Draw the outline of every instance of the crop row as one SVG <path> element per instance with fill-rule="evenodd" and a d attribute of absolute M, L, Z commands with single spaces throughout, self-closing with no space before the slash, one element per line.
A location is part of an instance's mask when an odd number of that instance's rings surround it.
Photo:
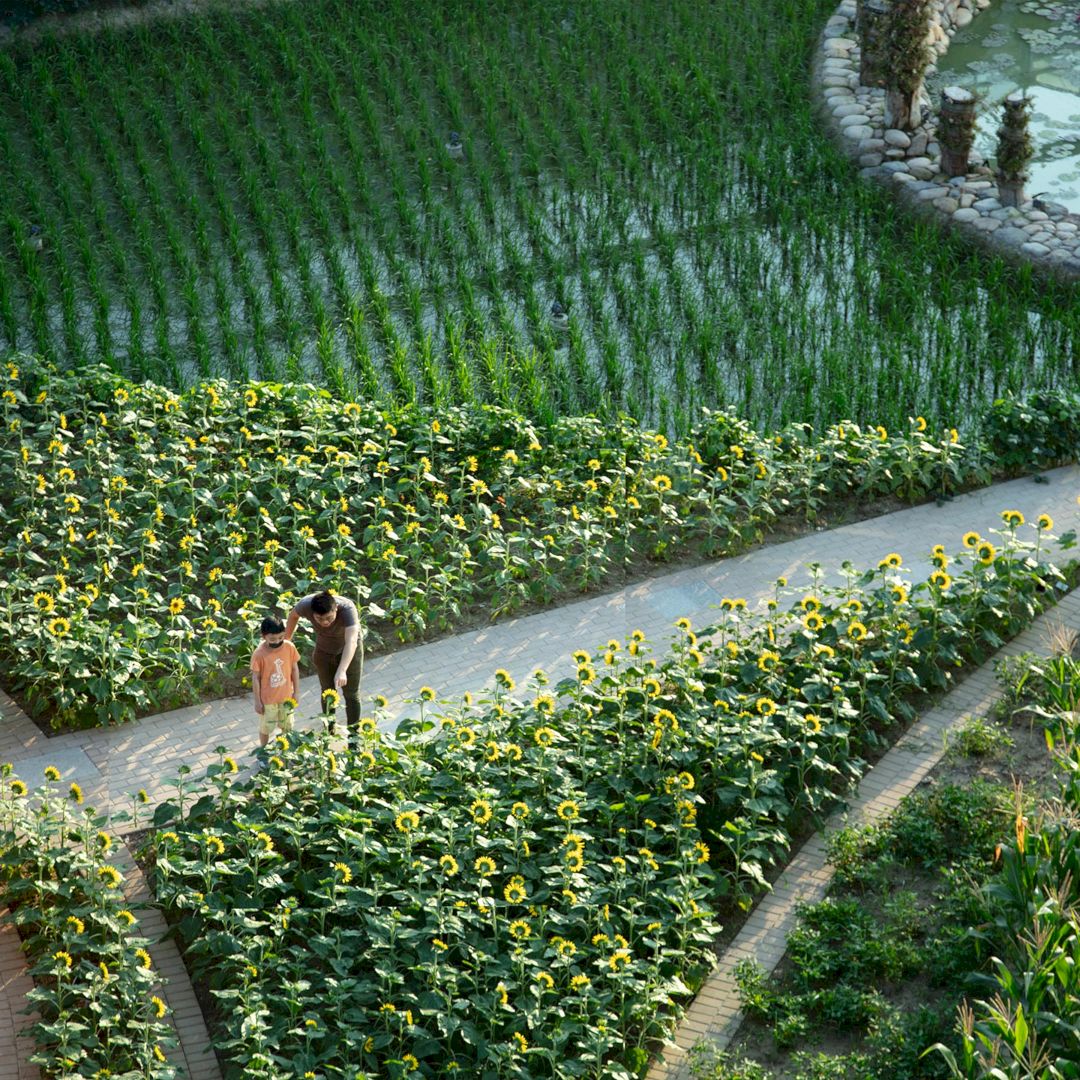
<path fill-rule="evenodd" d="M 62 787 L 58 769 L 47 766 L 42 784 L 34 791 L 6 765 L 0 767 L 0 900 L 9 910 L 5 918 L 17 926 L 35 984 L 27 999 L 38 1016 L 28 1030 L 37 1047 L 30 1060 L 45 1076 L 90 1078 L 136 1076 L 151 1080 L 173 1080 L 177 1073 L 165 1055 L 174 1038 L 167 1021 L 168 1007 L 156 991 L 161 978 L 153 971 L 148 939 L 141 935 L 122 891 L 123 875 L 115 864 L 118 842 L 105 818 L 84 805 L 78 783 Z"/>
<path fill-rule="evenodd" d="M 280 737 L 251 785 L 232 785 L 235 762 L 223 757 L 197 799 L 181 777 L 185 798 L 159 807 L 155 840 L 157 896 L 177 926 L 193 971 L 225 1003 L 214 1038 L 232 1077 L 270 1077 L 293 1071 L 336 1077 L 360 1066 L 370 1075 L 620 1078 L 643 1074 L 654 1041 L 669 1031 L 708 965 L 717 915 L 748 907 L 770 864 L 786 851 L 795 822 L 824 814 L 862 773 L 864 751 L 906 718 L 929 689 L 950 684 L 952 670 L 1027 624 L 1044 595 L 1066 585 L 1044 551 L 1018 541 L 1009 526 L 998 548 L 983 541 L 955 561 L 939 552 L 934 578 L 908 590 L 897 556 L 840 589 L 819 588 L 795 601 L 780 585 L 766 613 L 751 614 L 739 600 L 726 602 L 720 621 L 697 635 L 685 619 L 673 651 L 657 662 L 641 633 L 575 652 L 576 672 L 550 689 L 542 672 L 520 688 L 501 670 L 489 697 L 439 705 L 434 687 L 419 690 L 420 717 L 385 735 L 378 715 L 361 720 L 361 748 L 338 757 L 318 733 Z"/>
<path fill-rule="evenodd" d="M 684 440 L 674 442 L 624 421 L 562 420 L 544 429 L 505 409 L 384 410 L 336 400 L 307 385 L 205 383 L 179 397 L 151 384 L 134 385 L 100 368 L 62 376 L 25 357 L 5 370 L 0 448 L 7 515 L 0 540 L 3 568 L 0 646 L 7 684 L 33 711 L 61 724 L 113 723 L 199 696 L 246 663 L 253 626 L 268 607 L 287 609 L 299 595 L 330 585 L 360 601 L 368 613 L 369 647 L 392 636 L 404 641 L 458 625 L 479 611 L 496 616 L 579 592 L 688 551 L 714 556 L 739 549 L 784 513 L 812 520 L 842 499 L 893 493 L 914 500 L 987 479 L 995 460 L 991 444 L 959 442 L 955 431 L 933 435 L 920 417 L 899 433 L 839 424 L 819 435 L 801 424 L 766 438 L 726 411 L 712 414 Z M 995 414 L 994 443 L 1009 441 L 1008 453 L 1034 446 L 1050 460 L 1074 452 L 1080 408 L 1052 413 L 1013 404 Z"/>
<path fill-rule="evenodd" d="M 507 12 L 409 5 L 386 17 L 338 0 L 251 14 L 231 12 L 82 40 L 70 37 L 0 56 L 0 102 L 12 120 L 0 135 L 0 338 L 65 365 L 98 361 L 179 387 L 212 375 L 312 378 L 338 393 L 435 406 L 492 402 L 540 417 L 622 409 L 669 432 L 690 428 L 700 407 L 730 403 L 756 422 L 902 419 L 901 400 L 917 400 L 934 420 L 1023 384 L 1068 382 L 1076 346 L 1076 308 L 1066 293 L 965 256 L 925 225 L 901 226 L 879 194 L 863 189 L 815 128 L 805 87 L 790 65 L 817 33 L 818 12 L 773 2 L 721 19 L 691 3 L 605 5 L 565 17 L 537 2 Z M 464 157 L 454 160 L 445 146 L 452 128 L 463 133 Z M 549 317 L 555 300 L 571 312 L 566 332 Z"/>

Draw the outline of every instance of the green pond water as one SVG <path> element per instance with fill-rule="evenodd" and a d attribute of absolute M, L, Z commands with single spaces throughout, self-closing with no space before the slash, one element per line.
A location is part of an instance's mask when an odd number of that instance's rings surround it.
<path fill-rule="evenodd" d="M 990 159 L 995 151 L 1001 99 L 1020 88 L 1033 98 L 1032 135 L 1035 148 L 1028 194 L 1046 193 L 1046 197 L 1080 212 L 1080 0 L 998 0 L 957 34 L 928 85 L 937 107 L 942 87 L 955 84 L 976 92 L 982 99 L 975 147 Z"/>

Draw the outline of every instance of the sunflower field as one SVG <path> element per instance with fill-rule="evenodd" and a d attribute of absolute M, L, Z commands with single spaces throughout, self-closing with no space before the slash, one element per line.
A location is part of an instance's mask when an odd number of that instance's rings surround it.
<path fill-rule="evenodd" d="M 119 841 L 113 831 L 125 815 L 109 820 L 84 804 L 79 784 L 62 785 L 58 768 L 46 766 L 42 782 L 34 790 L 6 764 L 0 767 L 0 903 L 8 909 L 3 916 L 17 927 L 35 984 L 27 1000 L 38 1016 L 28 1030 L 37 1047 L 30 1059 L 47 1077 L 140 1077 L 146 1080 L 173 1080 L 177 1073 L 165 1054 L 175 1040 L 149 952 L 150 942 L 139 930 L 137 916 L 129 908 L 122 889 L 124 875 L 115 863 Z"/>
<path fill-rule="evenodd" d="M 55 726 L 109 725 L 221 691 L 246 663 L 254 626 L 267 608 L 286 608 L 310 590 L 334 586 L 367 607 L 369 642 L 416 639 L 480 615 L 494 617 L 622 580 L 652 562 L 686 554 L 723 555 L 747 545 L 784 514 L 809 522 L 844 499 L 894 493 L 908 500 L 943 494 L 989 477 L 996 454 L 982 439 L 962 443 L 956 430 L 931 432 L 919 417 L 898 433 L 840 423 L 817 435 L 808 425 L 793 425 L 767 437 L 727 411 L 708 414 L 688 438 L 673 442 L 628 420 L 614 425 L 583 417 L 540 428 L 518 414 L 492 406 L 431 412 L 342 402 L 309 385 L 208 382 L 179 395 L 152 384 L 134 384 L 101 367 L 63 375 L 26 356 L 0 371 L 0 491 L 8 511 L 0 525 L 0 653 L 6 685 L 34 715 L 47 715 Z M 1027 408 L 1020 440 L 1034 445 L 1046 414 Z M 1051 452 L 1065 455 L 1069 433 L 1080 429 L 1080 405 L 1075 406 Z M 1000 416 L 993 437 L 1003 441 L 1015 410 Z"/>
<path fill-rule="evenodd" d="M 218 1002 L 214 1039 L 230 1078 L 434 1076 L 619 1078 L 639 1075 L 709 967 L 718 917 L 748 908 L 771 863 L 788 849 L 794 822 L 820 819 L 860 777 L 866 751 L 910 717 L 923 693 L 949 684 L 954 670 L 1018 630 L 1067 580 L 1050 562 L 1052 521 L 1040 520 L 1024 541 L 1014 514 L 994 541 L 970 533 L 959 556 L 935 549 L 932 578 L 909 588 L 898 555 L 844 587 L 793 597 L 778 582 L 774 601 L 754 615 L 738 597 L 724 601 L 720 622 L 697 635 L 685 619 L 672 652 L 658 661 L 640 632 L 575 653 L 576 673 L 550 688 L 542 672 L 521 688 L 502 670 L 489 696 L 447 704 L 431 686 L 419 691 L 419 715 L 387 735 L 376 715 L 361 719 L 361 749 L 337 755 L 317 732 L 278 737 L 251 782 L 233 783 L 236 764 L 223 756 L 196 791 L 181 777 L 182 798 L 158 807 L 153 850 L 156 895 L 176 927 L 193 973 Z"/>

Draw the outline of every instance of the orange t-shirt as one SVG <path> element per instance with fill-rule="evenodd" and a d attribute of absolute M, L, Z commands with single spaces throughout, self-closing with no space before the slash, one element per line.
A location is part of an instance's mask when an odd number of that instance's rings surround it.
<path fill-rule="evenodd" d="M 295 699 L 297 688 L 292 685 L 292 666 L 299 661 L 299 652 L 291 641 L 286 640 L 279 648 L 271 648 L 264 642 L 257 647 L 251 659 L 250 669 L 259 674 L 261 699 L 264 704 L 278 704 L 291 697 Z"/>

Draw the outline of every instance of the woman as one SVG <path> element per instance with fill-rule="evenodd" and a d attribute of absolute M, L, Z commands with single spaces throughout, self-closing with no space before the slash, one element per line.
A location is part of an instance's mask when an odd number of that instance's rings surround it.
<path fill-rule="evenodd" d="M 360 710 L 360 687 L 363 651 L 360 639 L 359 611 L 352 601 L 324 590 L 304 597 L 290 610 L 285 627 L 285 639 L 291 641 L 300 617 L 308 619 L 315 632 L 315 647 L 312 658 L 323 695 L 328 690 L 336 690 L 344 697 L 348 738 L 351 746 L 357 741 Z M 325 695 L 322 699 L 324 711 L 330 713 L 330 731 L 334 730 L 334 715 Z"/>

